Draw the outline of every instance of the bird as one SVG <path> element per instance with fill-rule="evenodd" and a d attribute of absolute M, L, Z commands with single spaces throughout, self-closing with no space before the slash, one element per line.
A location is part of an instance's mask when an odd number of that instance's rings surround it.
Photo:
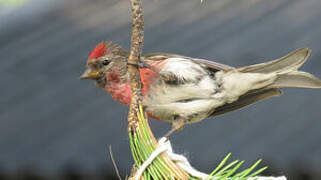
<path fill-rule="evenodd" d="M 142 104 L 148 115 L 148 117 L 165 122 L 172 123 L 172 129 L 164 136 L 169 136 L 174 132 L 183 128 L 185 124 L 189 124 L 198 122 L 204 119 L 213 117 L 233 111 L 262 100 L 283 94 L 280 88 L 287 87 L 314 88 L 321 88 L 321 80 L 310 73 L 298 70 L 306 61 L 311 54 L 311 50 L 307 48 L 300 48 L 278 59 L 263 63 L 240 67 L 234 67 L 212 61 L 175 54 L 165 53 L 153 53 L 142 55 L 139 65 L 139 72 L 141 77 L 142 87 Z M 124 105 L 129 106 L 131 100 L 132 92 L 129 79 L 127 73 L 129 52 L 118 45 L 109 41 L 104 41 L 96 45 L 89 55 L 87 60 L 85 72 L 81 75 L 80 79 L 92 79 L 95 83 L 99 87 L 110 93 L 113 99 Z"/>

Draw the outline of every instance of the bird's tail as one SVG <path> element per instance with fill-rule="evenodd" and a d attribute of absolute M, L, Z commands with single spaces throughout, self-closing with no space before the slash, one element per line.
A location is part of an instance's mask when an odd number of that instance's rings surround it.
<path fill-rule="evenodd" d="M 315 88 L 321 88 L 321 80 L 311 74 L 306 72 L 298 71 L 298 70 L 304 63 L 310 55 L 310 50 L 307 48 L 303 48 L 295 51 L 279 59 L 265 63 L 248 66 L 237 68 L 238 72 L 241 72 L 246 74 L 250 73 L 255 73 L 257 77 L 265 77 L 258 80 L 253 84 L 259 84 L 256 87 L 239 97 L 237 101 L 230 103 L 228 103 L 220 107 L 216 108 L 214 112 L 209 116 L 215 116 L 239 109 L 243 107 L 268 98 L 281 95 L 281 90 L 278 89 L 281 87 L 292 87 Z M 260 76 L 261 73 L 267 76 Z"/>
<path fill-rule="evenodd" d="M 271 73 L 277 73 L 277 78 L 268 88 L 291 87 L 314 88 L 321 88 L 321 80 L 309 73 L 297 70 L 302 66 L 309 56 L 311 52 L 308 48 L 303 48 L 294 51 L 281 58 L 265 63 L 248 66 L 238 68 L 238 72 L 258 73 L 262 73 L 266 74 Z"/>

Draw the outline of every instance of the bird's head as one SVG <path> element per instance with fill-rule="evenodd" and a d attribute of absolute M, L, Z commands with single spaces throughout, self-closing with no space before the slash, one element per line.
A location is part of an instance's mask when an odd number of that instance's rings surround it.
<path fill-rule="evenodd" d="M 114 80 L 119 81 L 123 80 L 126 76 L 127 68 L 127 61 L 129 53 L 119 46 L 110 42 L 101 42 L 93 49 L 88 58 L 87 67 L 84 73 L 79 77 L 82 79 L 91 79 L 95 81 L 98 86 L 104 88 L 109 80 L 113 81 Z"/>

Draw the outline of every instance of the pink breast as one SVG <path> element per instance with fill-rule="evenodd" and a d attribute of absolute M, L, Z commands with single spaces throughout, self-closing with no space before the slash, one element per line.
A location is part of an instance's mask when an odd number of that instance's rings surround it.
<path fill-rule="evenodd" d="M 132 92 L 130 87 L 130 83 L 128 82 L 120 83 L 120 79 L 117 71 L 114 71 L 109 73 L 105 76 L 108 82 L 105 88 L 112 96 L 115 100 L 120 102 L 122 104 L 129 106 L 131 99 Z M 142 92 L 143 96 L 144 96 L 149 93 L 149 90 L 152 84 L 158 79 L 159 75 L 158 73 L 148 68 L 143 68 L 139 69 L 141 77 L 142 85 Z M 148 63 L 157 70 L 159 70 L 163 67 L 163 63 L 160 61 L 154 61 L 156 62 Z"/>

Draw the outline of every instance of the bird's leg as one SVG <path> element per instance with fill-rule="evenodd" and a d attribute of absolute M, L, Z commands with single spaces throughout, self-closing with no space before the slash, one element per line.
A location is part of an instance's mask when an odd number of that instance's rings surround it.
<path fill-rule="evenodd" d="M 186 122 L 182 119 L 177 120 L 173 121 L 171 130 L 166 133 L 165 136 L 167 138 L 172 134 L 178 130 L 180 130 L 184 127 L 185 123 Z"/>

